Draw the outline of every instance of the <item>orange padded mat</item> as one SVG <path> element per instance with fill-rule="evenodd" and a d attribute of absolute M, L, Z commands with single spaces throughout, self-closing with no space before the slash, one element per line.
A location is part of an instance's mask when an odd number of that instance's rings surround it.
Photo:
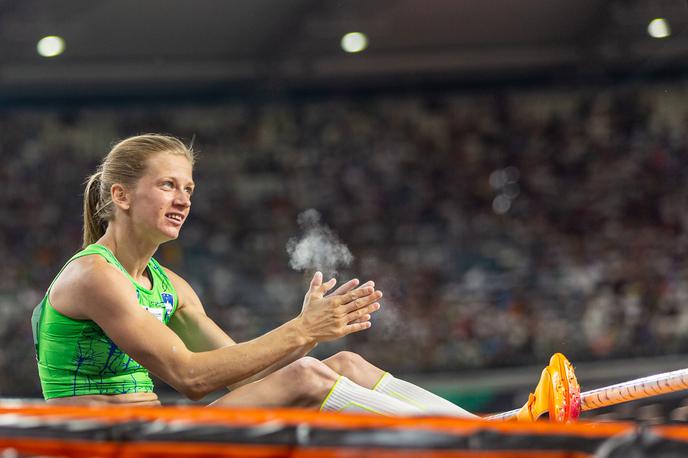
<path fill-rule="evenodd" d="M 574 424 L 491 422 L 435 417 L 401 418 L 325 413 L 291 409 L 229 409 L 194 407 L 62 407 L 0 403 L 0 451 L 14 449 L 11 456 L 24 457 L 256 457 L 427 457 L 591 457 L 597 455 L 608 457 L 625 457 L 641 452 L 646 456 L 688 456 L 688 427 L 678 426 L 642 427 L 633 423 L 599 423 L 581 422 Z"/>

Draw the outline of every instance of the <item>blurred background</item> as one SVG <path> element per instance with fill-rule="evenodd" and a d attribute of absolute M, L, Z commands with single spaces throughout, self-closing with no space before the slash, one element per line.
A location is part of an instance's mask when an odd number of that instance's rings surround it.
<path fill-rule="evenodd" d="M 72 1 L 0 0 L 0 257 L 0 396 L 41 397 L 28 317 L 67 258 L 80 249 L 83 182 L 116 140 L 139 133 L 158 132 L 179 136 L 199 150 L 193 210 L 179 240 L 162 246 L 156 258 L 191 281 L 212 317 L 237 340 L 251 339 L 298 314 L 309 274 L 291 270 L 285 245 L 300 233 L 296 216 L 312 207 L 354 255 L 354 262 L 337 275 L 375 280 L 386 296 L 370 330 L 315 349 L 322 358 L 345 348 L 470 408 L 488 412 L 523 404 L 552 352 L 563 352 L 576 364 L 583 389 L 687 366 L 688 337 L 688 3 L 677 0 L 460 0 L 331 0 Z M 683 396 L 676 395 L 595 413 L 601 418 L 684 419 Z M 182 402 L 160 381 L 161 396 L 169 402 Z"/>

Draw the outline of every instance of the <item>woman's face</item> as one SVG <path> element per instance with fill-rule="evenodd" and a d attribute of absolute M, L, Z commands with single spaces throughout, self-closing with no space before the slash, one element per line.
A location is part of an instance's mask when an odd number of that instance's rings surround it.
<path fill-rule="evenodd" d="M 167 153 L 160 153 L 151 157 L 147 163 L 147 171 L 138 182 L 132 194 L 130 210 L 136 231 L 146 238 L 150 238 L 156 243 L 160 243 L 177 238 L 180 230 L 189 213 L 191 204 L 191 196 L 194 190 L 194 183 L 192 177 L 192 166 L 190 162 L 184 155 Z"/>

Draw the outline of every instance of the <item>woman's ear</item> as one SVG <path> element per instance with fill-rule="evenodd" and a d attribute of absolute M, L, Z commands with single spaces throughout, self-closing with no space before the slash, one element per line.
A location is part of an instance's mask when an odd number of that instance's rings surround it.
<path fill-rule="evenodd" d="M 130 196 L 128 192 L 124 186 L 118 183 L 116 183 L 111 186 L 111 191 L 110 189 L 113 204 L 123 210 L 128 210 L 130 207 Z"/>

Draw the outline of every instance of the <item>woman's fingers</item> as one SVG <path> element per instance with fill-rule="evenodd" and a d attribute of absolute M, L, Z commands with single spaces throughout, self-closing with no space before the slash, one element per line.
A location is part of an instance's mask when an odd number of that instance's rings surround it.
<path fill-rule="evenodd" d="M 370 314 L 366 314 L 361 317 L 355 320 L 348 324 L 356 323 L 360 323 L 364 322 L 369 321 L 371 320 L 371 316 Z"/>
<path fill-rule="evenodd" d="M 310 290 L 314 290 L 322 284 L 322 273 L 318 271 L 316 272 L 315 272 L 310 283 Z"/>
<path fill-rule="evenodd" d="M 351 292 L 347 296 L 351 295 L 348 299 L 342 302 L 343 308 L 346 313 L 359 309 L 379 300 L 383 295 L 381 291 L 375 290 L 371 287 L 365 287 L 367 288 L 358 289 Z"/>
<path fill-rule="evenodd" d="M 335 286 L 336 282 L 336 278 L 331 278 L 331 279 L 321 285 L 320 290 L 320 292 L 324 295 Z"/>
<path fill-rule="evenodd" d="M 371 327 L 371 322 L 369 321 L 365 321 L 367 322 L 357 323 L 352 323 L 346 326 L 345 331 L 345 335 L 346 335 L 357 332 L 362 331 Z"/>
<path fill-rule="evenodd" d="M 335 286 L 337 280 L 333 278 L 324 283 L 322 273 L 317 271 L 313 277 L 306 300 L 312 303 L 316 309 L 320 308 L 324 313 L 328 309 L 333 313 L 328 320 L 334 320 L 329 324 L 335 326 L 329 331 L 335 333 L 330 337 L 325 336 L 322 341 L 339 337 L 370 328 L 371 315 L 380 308 L 379 300 L 382 296 L 382 292 L 374 289 L 375 283 L 369 280 L 361 285 L 359 279 L 352 279 L 341 285 L 335 290 L 328 294 Z"/>
<path fill-rule="evenodd" d="M 348 304 L 358 299 L 369 295 L 374 293 L 374 288 L 369 286 L 365 287 L 358 288 L 340 297 L 340 304 Z"/>
<path fill-rule="evenodd" d="M 357 279 L 352 279 L 338 287 L 335 291 L 328 295 L 328 297 L 333 296 L 342 296 L 349 292 L 353 290 L 354 291 L 369 287 L 374 287 L 375 283 L 372 281 L 368 281 L 365 283 L 359 285 L 360 281 Z M 342 298 L 342 303 L 347 302 L 346 298 Z"/>
<path fill-rule="evenodd" d="M 322 281 L 323 277 L 321 272 L 317 271 L 313 276 L 307 293 L 307 297 L 316 298 L 322 298 L 328 291 L 334 287 L 336 283 L 336 279 L 333 278 L 324 283 Z"/>
<path fill-rule="evenodd" d="M 353 311 L 347 314 L 345 320 L 348 323 L 352 323 L 360 319 L 365 315 L 369 315 L 379 310 L 380 306 L 379 302 L 375 302 L 371 304 Z"/>
<path fill-rule="evenodd" d="M 359 280 L 357 279 L 353 279 L 341 285 L 332 293 L 329 295 L 341 295 L 347 293 L 353 289 L 359 284 Z"/>

